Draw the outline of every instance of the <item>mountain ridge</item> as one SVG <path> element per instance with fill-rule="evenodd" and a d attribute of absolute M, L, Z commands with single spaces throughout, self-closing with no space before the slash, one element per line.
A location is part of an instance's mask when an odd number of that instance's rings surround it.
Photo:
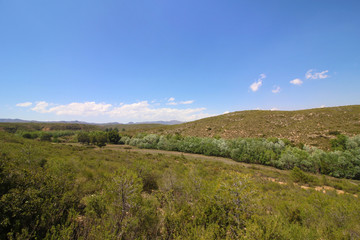
<path fill-rule="evenodd" d="M 26 120 L 15 118 L 16 119 L 8 118 L 0 118 L 0 123 L 59 123 L 80 124 L 99 125 L 125 125 L 144 124 L 153 124 L 170 125 L 174 125 L 184 123 L 184 122 L 176 120 L 164 121 L 153 121 L 135 122 L 122 123 L 116 122 L 98 123 L 94 123 L 83 121 L 73 120 L 75 121 L 46 121 L 30 120 Z"/>

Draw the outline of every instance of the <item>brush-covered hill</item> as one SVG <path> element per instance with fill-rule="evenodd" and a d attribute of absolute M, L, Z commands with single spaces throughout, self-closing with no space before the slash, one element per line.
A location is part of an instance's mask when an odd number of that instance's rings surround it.
<path fill-rule="evenodd" d="M 350 106 L 346 106 L 322 108 L 293 111 L 277 111 L 261 110 L 239 111 L 186 123 L 153 130 L 150 132 L 164 134 L 172 134 L 177 133 L 187 136 L 210 137 L 219 137 L 228 139 L 240 137 L 247 138 L 268 138 L 273 137 L 289 139 L 296 144 L 302 143 L 326 149 L 330 147 L 330 139 L 334 138 L 339 133 L 350 136 L 360 134 L 360 105 L 354 105 Z"/>

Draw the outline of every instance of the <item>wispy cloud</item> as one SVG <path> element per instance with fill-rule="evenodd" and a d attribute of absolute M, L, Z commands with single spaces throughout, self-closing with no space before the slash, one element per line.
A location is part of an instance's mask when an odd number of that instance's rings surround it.
<path fill-rule="evenodd" d="M 22 102 L 24 103 L 20 103 L 16 104 L 16 106 L 21 107 L 28 107 L 32 105 L 32 102 Z"/>
<path fill-rule="evenodd" d="M 46 102 L 44 101 L 41 101 L 37 102 L 34 108 L 32 108 L 30 109 L 36 112 L 43 113 L 47 113 L 50 111 L 46 108 L 50 105 Z"/>
<path fill-rule="evenodd" d="M 291 84 L 296 85 L 302 85 L 303 83 L 303 81 L 301 79 L 297 78 L 298 79 L 294 79 L 290 81 Z"/>
<path fill-rule="evenodd" d="M 195 101 L 193 100 L 188 100 L 186 101 L 180 101 L 179 104 L 183 104 L 188 105 L 186 104 L 191 104 Z"/>
<path fill-rule="evenodd" d="M 171 105 L 174 106 L 179 104 L 175 102 L 174 102 L 169 102 L 165 104 L 167 105 Z"/>
<path fill-rule="evenodd" d="M 307 79 L 324 79 L 329 77 L 330 76 L 326 75 L 328 72 L 328 70 L 327 70 L 320 72 L 315 72 L 313 71 L 315 70 L 311 69 L 306 72 L 305 77 Z"/>
<path fill-rule="evenodd" d="M 281 90 L 282 89 L 278 86 L 274 86 L 274 90 L 273 88 L 272 93 L 276 94 L 280 92 Z"/>
<path fill-rule="evenodd" d="M 262 86 L 263 80 L 264 78 L 265 80 L 266 76 L 265 74 L 260 74 L 258 80 L 253 83 L 250 85 L 250 89 L 254 92 L 258 91 L 261 86 Z"/>
<path fill-rule="evenodd" d="M 51 113 L 64 116 L 107 116 L 122 122 L 129 121 L 144 121 L 167 120 L 171 120 L 190 121 L 210 116 L 210 115 L 204 112 L 207 108 L 194 108 L 180 109 L 168 107 L 162 108 L 156 108 L 154 104 L 149 104 L 148 101 L 142 101 L 134 103 L 115 106 L 111 104 L 91 102 L 75 102 L 63 105 L 58 105 L 50 104 L 44 101 L 36 103 L 35 107 L 31 108 L 34 111 L 40 113 Z M 189 104 L 193 102 L 192 100 L 188 101 L 184 101 L 180 104 Z"/>
<path fill-rule="evenodd" d="M 186 109 L 166 108 L 155 108 L 146 101 L 136 103 L 132 104 L 128 104 L 117 108 L 112 109 L 109 113 L 110 117 L 125 118 L 129 118 L 130 117 L 134 119 L 151 120 L 173 120 L 173 119 L 185 121 L 189 121 L 194 120 L 205 117 L 210 116 L 210 115 L 203 112 L 207 108 L 190 108 Z"/>
<path fill-rule="evenodd" d="M 170 105 L 174 105 L 172 106 L 179 105 L 184 105 L 191 104 L 195 101 L 194 100 L 190 100 L 184 101 L 175 102 L 175 98 L 169 98 L 168 103 L 165 104 Z"/>

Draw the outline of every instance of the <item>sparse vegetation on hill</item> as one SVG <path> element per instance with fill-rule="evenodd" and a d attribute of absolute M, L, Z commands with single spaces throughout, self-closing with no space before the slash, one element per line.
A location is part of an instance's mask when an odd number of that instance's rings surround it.
<path fill-rule="evenodd" d="M 331 145 L 330 140 L 335 138 L 339 134 L 350 136 L 360 135 L 360 105 L 354 105 L 352 106 L 346 106 L 293 111 L 267 111 L 259 110 L 235 112 L 213 117 L 203 119 L 192 122 L 171 126 L 165 126 L 161 128 L 151 130 L 148 132 L 164 135 L 177 133 L 186 136 L 209 137 L 219 137 L 227 139 L 231 139 L 240 137 L 245 138 L 268 138 L 272 137 L 289 139 L 296 144 L 305 144 L 318 147 L 324 149 L 330 149 Z"/>

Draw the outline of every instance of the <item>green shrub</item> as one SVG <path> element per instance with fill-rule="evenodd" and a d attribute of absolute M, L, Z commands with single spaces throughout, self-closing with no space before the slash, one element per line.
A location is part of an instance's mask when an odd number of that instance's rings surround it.
<path fill-rule="evenodd" d="M 314 181 L 314 178 L 311 176 L 307 174 L 302 171 L 297 167 L 294 167 L 291 172 L 291 177 L 294 182 L 301 183 L 310 183 Z"/>
<path fill-rule="evenodd" d="M 52 135 L 49 133 L 43 132 L 40 136 L 40 140 L 43 141 L 51 141 Z"/>

